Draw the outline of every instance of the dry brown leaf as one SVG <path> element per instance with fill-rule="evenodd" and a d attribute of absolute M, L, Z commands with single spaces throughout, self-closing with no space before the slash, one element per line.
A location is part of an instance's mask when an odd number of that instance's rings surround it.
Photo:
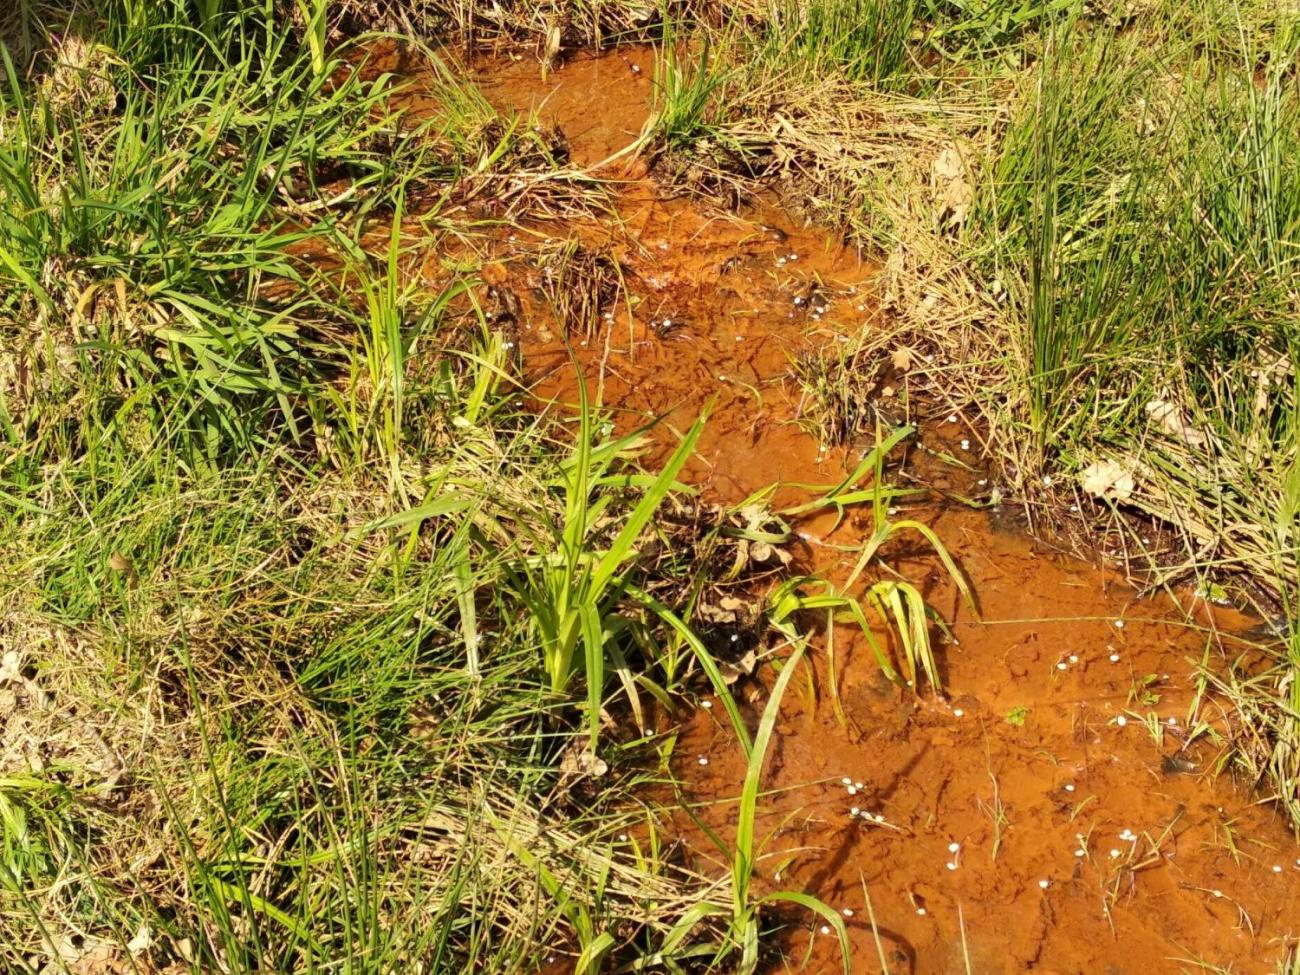
<path fill-rule="evenodd" d="M 938 220 L 941 227 L 959 227 L 967 221 L 973 202 L 973 190 L 963 158 L 955 145 L 949 143 L 934 159 L 931 169 L 931 182 L 935 197 Z"/>
<path fill-rule="evenodd" d="M 132 938 L 127 944 L 127 949 L 133 956 L 138 955 L 147 950 L 153 945 L 153 933 L 151 927 L 146 923 L 142 923 Z"/>
<path fill-rule="evenodd" d="M 718 600 L 717 605 L 705 602 L 700 603 L 696 610 L 696 615 L 707 622 L 723 624 L 735 623 L 744 618 L 751 618 L 757 615 L 757 607 L 753 604 L 733 596 L 724 596 Z"/>
<path fill-rule="evenodd" d="M 910 350 L 904 347 L 898 347 L 891 354 L 891 362 L 895 370 L 905 372 L 911 368 L 912 360 L 912 354 Z"/>
<path fill-rule="evenodd" d="M 735 611 L 724 609 L 709 603 L 700 603 L 695 614 L 701 619 L 707 622 L 721 624 L 736 622 L 737 618 Z"/>
<path fill-rule="evenodd" d="M 561 755 L 559 769 L 562 775 L 600 777 L 608 771 L 608 764 L 592 752 L 586 738 L 579 737 L 574 739 Z"/>

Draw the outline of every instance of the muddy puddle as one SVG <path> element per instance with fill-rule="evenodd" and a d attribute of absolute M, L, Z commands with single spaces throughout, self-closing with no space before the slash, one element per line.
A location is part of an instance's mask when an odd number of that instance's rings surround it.
<path fill-rule="evenodd" d="M 1173 597 L 1139 599 L 1119 574 L 1068 558 L 1022 532 L 1008 509 L 976 510 L 933 493 L 899 507 L 933 527 L 961 565 L 977 596 L 978 619 L 924 546 L 896 546 L 888 559 L 952 625 L 954 640 L 939 647 L 946 700 L 905 695 L 884 680 L 861 636 L 835 632 L 836 678 L 843 716 L 831 705 L 826 653 L 812 654 L 817 680 L 790 684 L 764 779 L 757 890 L 806 890 L 842 912 L 852 940 L 854 971 L 903 973 L 990 972 L 1116 973 L 1198 971 L 1271 972 L 1300 932 L 1300 849 L 1276 811 L 1215 770 L 1220 755 L 1205 735 L 1187 746 L 1192 724 L 1223 725 L 1212 698 L 1192 715 L 1197 663 L 1242 652 L 1228 635 L 1252 624 L 1228 610 L 1198 608 L 1193 626 Z M 529 224 L 478 245 L 493 312 L 512 330 L 538 397 L 575 401 L 575 367 L 556 321 L 580 321 L 571 345 L 590 387 L 626 429 L 660 416 L 664 444 L 707 409 L 710 419 L 688 477 L 711 499 L 733 504 L 774 482 L 834 483 L 858 460 L 860 446 L 828 447 L 808 430 L 806 401 L 790 374 L 800 355 L 846 343 L 873 322 L 875 266 L 829 236 L 798 224 L 772 203 L 733 212 L 668 192 L 647 175 L 647 160 L 625 151 L 651 114 L 653 65 L 649 51 L 631 50 L 573 60 L 543 80 L 533 60 L 480 63 L 471 69 L 490 101 L 500 107 L 539 113 L 564 133 L 574 166 L 590 167 L 616 156 L 601 174 L 615 180 L 611 216 Z M 701 822 L 727 836 L 744 772 L 742 757 L 717 703 L 707 697 L 679 720 L 676 770 Z M 900 389 L 894 392 L 898 417 L 924 421 L 919 439 L 895 476 L 977 498 L 990 493 L 964 417 L 908 417 Z M 828 517 L 804 521 L 795 555 L 808 569 L 843 580 L 867 527 L 860 513 L 833 527 Z M 839 968 L 837 940 L 808 916 L 791 916 L 768 969 L 832 972 Z M 727 870 L 696 824 L 683 814 L 675 824 L 702 868 Z M 580 273 L 585 302 L 561 308 L 556 275 Z M 808 496 L 784 487 L 778 505 Z M 866 907 L 869 894 L 878 927 L 874 935 Z M 967 465 L 936 461 L 944 452 Z"/>

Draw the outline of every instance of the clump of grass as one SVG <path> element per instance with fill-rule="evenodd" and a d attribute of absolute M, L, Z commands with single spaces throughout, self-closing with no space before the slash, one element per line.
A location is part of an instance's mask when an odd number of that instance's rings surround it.
<path fill-rule="evenodd" d="M 818 77 L 833 75 L 879 88 L 890 85 L 907 63 L 916 10 L 913 0 L 813 0 L 801 4 L 790 0 L 772 0 L 760 14 L 764 21 L 752 54 L 763 61 L 768 70 L 783 70 L 795 75 Z"/>
<path fill-rule="evenodd" d="M 898 391 L 891 384 L 898 370 L 888 354 L 865 329 L 862 333 L 802 354 L 792 363 L 792 371 L 801 391 L 799 414 L 802 421 L 822 442 L 838 445 L 850 445 L 869 441 L 881 426 L 898 426 L 902 418 L 895 411 L 905 400 L 890 401 Z"/>
<path fill-rule="evenodd" d="M 643 138 L 652 137 L 667 152 L 696 151 L 718 151 L 735 147 L 712 144 L 726 141 L 718 117 L 719 104 L 729 80 L 736 75 L 736 68 L 730 63 L 731 39 L 730 34 L 706 35 L 697 40 L 684 33 L 684 25 L 671 21 L 666 24 L 655 64 L 654 85 L 654 112 Z"/>
<path fill-rule="evenodd" d="M 884 477 L 886 457 L 915 431 L 910 427 L 899 427 L 883 437 L 878 427 L 874 446 L 862 456 L 856 467 L 839 484 L 816 487 L 821 495 L 782 514 L 794 516 L 821 510 L 834 510 L 841 519 L 850 507 L 869 506 L 874 528 L 859 546 L 850 547 L 856 559 L 842 587 L 817 579 L 791 579 L 774 591 L 772 620 L 779 628 L 799 613 L 811 610 L 826 611 L 828 624 L 839 621 L 855 625 L 867 641 L 885 677 L 903 683 L 864 611 L 864 606 L 873 613 L 895 643 L 906 678 L 905 685 L 920 694 L 923 678 L 937 694 L 943 692 L 943 683 L 931 636 L 932 624 L 943 631 L 944 625 L 912 582 L 898 578 L 868 579 L 859 596 L 850 595 L 860 579 L 881 566 L 884 547 L 904 532 L 919 535 L 932 551 L 971 610 L 975 610 L 973 595 L 963 574 L 932 528 L 914 519 L 893 518 L 893 503 L 918 491 L 890 486 Z M 832 683 L 832 696 L 838 714 L 840 708 L 837 689 Z M 834 656 L 829 664 L 834 682 Z"/>
<path fill-rule="evenodd" d="M 1092 455 L 1105 454 L 1137 484 L 1121 499 L 1177 527 L 1187 543 L 1188 562 L 1164 569 L 1165 579 L 1200 565 L 1243 571 L 1273 594 L 1260 605 L 1267 616 L 1289 616 L 1296 555 L 1296 514 L 1288 498 L 1296 442 L 1294 296 L 1296 227 L 1300 227 L 1300 170 L 1294 165 L 1296 120 L 1300 99 L 1281 64 L 1295 57 L 1294 38 L 1281 32 L 1282 49 L 1259 49 L 1245 33 L 1235 59 L 1220 51 L 1170 49 L 1158 58 L 1121 39 L 1075 33 L 1068 24 L 1053 38 L 1071 66 L 1063 79 L 1049 64 L 1022 122 L 1012 124 L 992 186 L 1001 220 L 1012 219 L 1000 255 L 1001 270 L 1028 268 L 1010 287 L 1013 318 L 1023 322 L 1023 426 L 1031 444 L 1019 463 L 1022 476 L 1050 467 L 1078 472 Z M 1251 773 L 1266 770 L 1281 802 L 1296 812 L 1294 704 L 1267 677 L 1232 695 L 1252 730 L 1245 739 Z M 1118 56 L 1105 84 L 1070 75 L 1078 65 L 1088 74 Z M 1283 670 L 1294 667 L 1291 649 L 1282 647 Z M 1004 170 L 1031 165 L 1026 177 Z"/>
<path fill-rule="evenodd" d="M 495 590 L 508 562 L 465 550 L 471 522 L 447 515 L 416 535 L 387 515 L 389 489 L 365 467 L 282 469 L 269 455 L 245 473 L 192 477 L 171 451 L 140 455 L 112 439 L 61 475 L 76 495 L 33 487 L 6 510 L 6 663 L 4 688 L 16 710 L 7 728 L 15 746 L 59 743 L 56 766 L 0 775 L 4 809 L 3 955 L 17 968 L 68 949 L 66 916 L 89 936 L 72 957 L 102 948 L 147 962 L 278 972 L 349 958 L 389 971 L 428 957 L 498 969 L 536 965 L 545 953 L 596 944 L 623 951 L 640 941 L 643 921 L 665 933 L 708 886 L 646 852 L 638 860 L 616 853 L 613 834 L 631 827 L 618 805 L 629 784 L 627 771 L 557 770 L 572 733 L 541 675 L 527 614 L 466 613 L 480 590 Z M 498 441 L 489 430 L 424 456 L 430 485 L 461 482 L 456 500 L 490 496 L 482 452 L 496 449 L 503 464 L 533 467 L 541 444 L 534 424 Z M 458 381 L 446 406 L 464 413 L 473 374 Z M 86 519 L 61 516 L 72 503 Z"/>
<path fill-rule="evenodd" d="M 190 425 L 207 456 L 246 439 L 258 417 L 275 408 L 292 432 L 296 424 L 292 399 L 313 380 L 331 334 L 327 311 L 306 302 L 288 310 L 261 296 L 266 281 L 304 282 L 288 251 L 307 236 L 297 225 L 306 216 L 339 219 L 390 203 L 425 157 L 418 128 L 391 139 L 383 137 L 390 86 L 383 81 L 367 86 L 356 72 L 331 85 L 278 38 L 268 48 L 217 71 L 217 53 L 202 39 L 174 45 L 162 58 L 132 65 L 110 51 L 82 71 L 108 74 L 119 100 L 75 113 L 46 92 L 27 90 L 8 60 L 0 189 L 7 203 L 0 225 L 0 247 L 7 256 L 0 278 L 8 300 L 1 324 L 11 355 L 55 387 L 16 390 L 7 410 L 17 423 L 30 416 L 38 396 L 52 408 L 64 396 L 57 379 L 77 359 L 95 360 L 103 348 L 122 351 L 103 371 L 104 381 L 126 392 L 133 386 L 201 392 L 198 407 L 176 417 Z M 321 186 L 321 173 L 346 171 L 349 187 L 340 195 Z M 229 28 L 239 44 L 255 40 L 255 28 L 241 23 Z M 241 284 L 238 300 L 211 300 L 227 293 L 233 280 Z M 39 338 L 19 324 L 24 320 L 37 323 Z"/>
<path fill-rule="evenodd" d="M 1032 458 L 1045 456 L 1048 445 L 1068 441 L 1079 429 L 1070 425 L 1112 420 L 1080 414 L 1075 401 L 1091 385 L 1110 384 L 1113 364 L 1142 338 L 1135 324 L 1153 313 L 1160 299 L 1149 279 L 1131 272 L 1151 261 L 1151 239 L 1138 231 L 1146 215 L 1141 208 L 1153 177 L 1148 168 L 1159 152 L 1157 142 L 1138 152 L 1147 119 L 1137 105 L 1151 70 L 1138 40 L 1079 33 L 1068 23 L 1052 38 L 1033 89 L 1003 137 L 997 165 L 988 183 L 987 218 L 995 223 L 999 266 L 1029 270 L 1023 279 L 1013 279 L 1011 298 L 1015 315 L 1027 323 L 1018 355 L 1022 356 L 1028 430 L 1035 439 L 1025 464 L 1033 474 Z M 1097 79 L 1103 75 L 1114 83 L 1102 86 Z"/>
<path fill-rule="evenodd" d="M 284 972 L 344 960 L 386 971 L 437 958 L 448 967 L 532 968 L 552 953 L 575 952 L 579 969 L 596 970 L 604 957 L 684 958 L 727 950 L 723 930 L 698 904 L 728 899 L 727 886 L 673 866 L 656 840 L 654 816 L 627 811 L 626 794 L 640 780 L 637 733 L 579 742 L 568 686 L 581 680 L 597 722 L 605 705 L 605 653 L 621 678 L 634 676 L 618 643 L 645 623 L 611 611 L 654 563 L 628 557 L 673 474 L 645 477 L 625 464 L 635 440 L 597 438 L 589 411 L 575 452 L 560 454 L 543 419 L 518 412 L 502 340 L 439 354 L 440 369 L 421 370 L 423 328 L 383 313 L 371 342 L 353 346 L 351 375 L 364 376 L 378 362 L 374 399 L 361 424 L 345 422 L 344 398 L 321 397 L 314 415 L 337 432 L 316 460 L 269 446 L 226 457 L 223 469 L 192 471 L 179 449 L 186 433 L 146 414 L 133 434 L 94 430 L 97 409 L 85 412 L 86 450 L 4 481 L 4 629 L 0 633 L 0 699 L 11 711 L 0 783 L 0 956 L 19 970 L 54 959 Z M 61 430 L 37 423 L 26 457 L 59 456 Z M 85 364 L 68 379 L 87 400 L 103 395 Z M 574 632 L 591 641 L 580 665 L 564 652 Z M 25 759 L 38 742 L 58 749 L 55 765 Z M 651 837 L 643 847 L 613 838 L 639 829 Z M 354 445 L 355 428 L 384 434 Z M 418 504 L 404 505 L 393 471 Z M 378 301 L 401 304 L 384 283 Z M 567 564 L 563 587 L 546 585 Z"/>
<path fill-rule="evenodd" d="M 546 298 L 555 321 L 561 323 L 569 336 L 578 335 L 590 342 L 602 327 L 604 314 L 613 311 L 626 292 L 623 269 L 617 260 L 608 253 L 584 246 L 580 240 L 572 238 L 539 249 L 537 261 L 541 274 L 541 289 Z"/>

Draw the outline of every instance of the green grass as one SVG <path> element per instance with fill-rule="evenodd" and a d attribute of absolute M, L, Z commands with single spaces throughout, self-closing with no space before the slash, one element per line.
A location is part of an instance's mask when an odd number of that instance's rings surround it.
<path fill-rule="evenodd" d="M 689 911 L 717 885 L 663 859 L 656 817 L 626 800 L 666 759 L 632 738 L 601 736 L 599 760 L 566 764 L 592 750 L 579 697 L 595 730 L 613 670 L 624 676 L 650 663 L 625 635 L 654 632 L 653 617 L 614 615 L 627 589 L 676 579 L 629 555 L 691 445 L 656 479 L 631 464 L 634 440 L 608 441 L 587 408 L 575 451 L 557 421 L 521 412 L 506 343 L 473 315 L 464 278 L 431 295 L 405 277 L 402 220 L 407 194 L 472 195 L 500 168 L 550 165 L 527 120 L 499 120 L 478 94 L 433 65 L 439 114 L 404 117 L 391 76 L 367 77 L 324 58 L 318 29 L 305 42 L 250 13 L 231 18 L 217 5 L 197 33 L 156 7 L 113 7 L 90 42 L 61 41 L 62 65 L 32 81 L 10 59 L 0 115 L 0 333 L 4 336 L 0 518 L 6 742 L 19 756 L 52 745 L 52 758 L 0 771 L 0 959 L 15 972 L 95 956 L 232 971 L 536 969 L 548 955 L 578 953 L 581 971 L 608 955 L 635 957 L 719 950 L 722 929 Z M 387 228 L 387 250 L 373 258 L 357 242 L 376 227 Z M 651 841 L 632 856 L 616 836 L 637 826 Z M 551 545 L 568 544 L 567 574 L 551 578 Z M 323 248 L 331 260 L 304 260 L 301 248 Z M 573 658 L 574 619 L 588 650 Z M 593 558 L 615 525 L 614 550 Z M 437 229 L 448 225 L 436 209 L 422 214 Z"/>
<path fill-rule="evenodd" d="M 60 761 L 35 773 L 0 781 L 5 807 L 4 955 L 13 966 L 46 952 L 41 927 L 62 935 L 62 915 L 119 949 L 147 927 L 155 941 L 150 956 L 244 971 L 298 971 L 326 964 L 389 972 L 419 962 L 509 970 L 534 966 L 539 954 L 648 924 L 665 932 L 700 883 L 651 857 L 635 865 L 615 854 L 613 834 L 640 817 L 621 804 L 639 774 L 616 741 L 601 749 L 616 768 L 600 780 L 565 783 L 557 762 L 574 735 L 565 699 L 549 692 L 526 618 L 482 613 L 473 632 L 459 608 L 466 521 L 448 516 L 417 536 L 385 522 L 383 473 L 286 465 L 267 455 L 256 466 L 194 479 L 168 451 L 141 456 L 105 445 L 62 472 L 39 516 L 7 515 L 7 644 L 56 706 L 21 710 L 18 728 L 34 741 L 63 741 Z M 516 435 L 446 452 L 430 478 L 482 478 L 478 450 L 500 449 L 500 462 L 536 469 L 548 456 L 532 425 L 522 422 Z M 478 551 L 468 578 L 476 591 L 499 587 L 507 552 L 490 561 Z M 444 405 L 462 408 L 466 379 Z M 622 950 L 649 930 L 616 940 Z M 469 665 L 471 647 L 482 655 L 475 673 Z"/>
<path fill-rule="evenodd" d="M 907 64 L 909 53 L 908 43 L 916 15 L 914 0 L 814 0 L 808 3 L 797 3 L 792 0 L 773 0 L 764 11 L 764 23 L 757 35 L 752 56 L 770 64 L 780 64 L 793 74 L 816 77 L 831 73 L 878 87 L 890 83 Z"/>
<path fill-rule="evenodd" d="M 72 969 L 101 962 L 198 972 L 537 970 L 554 954 L 591 973 L 619 963 L 647 970 L 756 969 L 775 901 L 811 910 L 844 931 L 837 914 L 801 892 L 753 895 L 759 787 L 782 693 L 806 651 L 803 618 L 830 606 L 790 583 L 755 622 L 758 637 L 790 653 L 756 730 L 749 727 L 710 648 L 716 641 L 696 611 L 720 589 L 752 583 L 738 550 L 788 539 L 789 527 L 758 500 L 739 513 L 701 506 L 677 479 L 707 419 L 694 423 L 657 471 L 638 466 L 650 428 L 617 437 L 599 402 L 528 411 L 510 338 L 482 314 L 471 263 L 446 264 L 436 287 L 410 271 L 427 251 L 516 221 L 601 212 L 608 190 L 567 166 L 532 119 L 500 115 L 436 53 L 414 42 L 428 104 L 413 110 L 402 81 L 369 66 L 361 43 L 332 46 L 345 6 L 212 3 L 112 4 L 95 20 L 40 3 L 21 6 L 24 30 L 62 28 L 5 52 L 0 114 L 0 692 L 6 764 L 0 767 L 0 966 L 17 971 Z M 729 876 L 700 876 L 669 851 L 662 811 L 642 798 L 670 775 L 674 736 L 653 734 L 654 718 L 706 683 L 718 693 L 747 766 Z M 600 259 L 574 279 L 591 294 L 550 294 L 556 313 L 581 328 L 622 284 Z M 667 98 L 696 100 L 679 118 L 684 144 L 696 136 L 711 89 L 683 76 Z M 824 502 L 841 508 L 883 498 L 879 467 L 871 490 L 854 483 Z"/>
<path fill-rule="evenodd" d="M 415 110 L 398 78 L 354 64 L 364 45 L 341 40 L 373 14 L 366 3 L 114 3 L 93 14 L 25 0 L 0 18 L 6 39 L 0 125 L 0 754 L 19 757 L 0 768 L 0 965 L 22 972 L 111 958 L 190 971 L 535 971 L 556 953 L 581 970 L 757 969 L 774 901 L 797 905 L 844 931 L 838 915 L 800 892 L 755 893 L 760 791 L 777 714 L 815 616 L 861 628 L 887 676 L 941 689 L 932 613 L 915 586 L 884 571 L 894 538 L 918 533 L 964 592 L 958 569 L 923 523 L 892 517 L 883 459 L 905 430 L 880 440 L 873 362 L 900 340 L 916 352 L 901 369 L 987 417 L 1006 483 L 1030 496 L 1107 458 L 1135 474 L 1132 497 L 1104 499 L 1168 521 L 1186 541 L 1187 559 L 1165 573 L 1211 575 L 1226 592 L 1241 578 L 1279 631 L 1273 668 L 1219 667 L 1204 679 L 1237 704 L 1241 766 L 1300 821 L 1300 440 L 1296 266 L 1300 229 L 1300 28 L 1271 3 L 1148 4 L 1122 20 L 1073 2 L 968 3 L 963 0 L 758 0 L 696 22 L 678 5 L 406 3 L 403 15 L 462 40 L 528 38 L 547 65 L 581 45 L 650 36 L 660 44 L 654 121 L 638 146 L 743 187 L 773 179 L 812 216 L 880 250 L 889 331 L 801 368 L 815 422 L 835 440 L 878 437 L 857 471 L 790 512 L 710 510 L 676 481 L 701 429 L 691 425 L 657 471 L 637 465 L 649 429 L 615 437 L 599 402 L 525 411 L 509 337 L 478 314 L 472 261 L 442 263 L 436 286 L 410 273 L 416 258 L 506 223 L 604 211 L 610 191 L 567 165 L 557 143 L 528 117 L 503 116 L 437 52 L 412 41 L 428 98 Z M 846 586 L 800 577 L 777 580 L 756 625 L 781 667 L 757 725 L 747 724 L 720 670 L 703 605 L 736 579 L 740 544 L 782 544 L 791 518 L 815 508 L 872 515 Z M 701 877 L 669 852 L 662 811 L 639 802 L 670 775 L 673 739 L 646 730 L 688 690 L 716 689 L 746 764 L 727 875 Z M 617 266 L 561 246 L 550 257 L 576 275 L 546 299 L 579 332 L 622 285 Z M 956 210 L 934 163 L 961 160 Z"/>
<path fill-rule="evenodd" d="M 1066 23 L 1051 35 L 1045 65 L 1006 134 L 988 189 L 986 211 L 998 226 L 997 274 L 1008 281 L 1021 358 L 1010 366 L 1024 401 L 1012 405 L 1026 437 L 1017 453 L 1025 472 L 1078 472 L 1097 456 L 1110 458 L 1136 477 L 1136 506 L 1172 523 L 1188 540 L 1189 568 L 1262 581 L 1273 593 L 1258 608 L 1285 623 L 1280 658 L 1294 673 L 1297 508 L 1287 500 L 1294 495 L 1298 432 L 1295 380 L 1300 353 L 1294 301 L 1300 246 L 1300 168 L 1296 163 L 1300 97 L 1289 69 L 1298 51 L 1291 29 L 1260 37 L 1241 32 L 1235 48 L 1170 44 L 1152 53 L 1131 40 Z M 1253 775 L 1270 778 L 1278 797 L 1299 823 L 1296 702 L 1254 683 L 1259 700 L 1241 702 L 1241 712 L 1272 754 L 1243 756 Z"/>

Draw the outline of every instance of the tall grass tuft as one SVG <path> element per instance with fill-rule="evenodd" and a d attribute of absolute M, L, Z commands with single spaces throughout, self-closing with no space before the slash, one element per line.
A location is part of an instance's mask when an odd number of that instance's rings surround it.
<path fill-rule="evenodd" d="M 1198 570 L 1245 573 L 1264 584 L 1268 597 L 1245 596 L 1279 624 L 1281 678 L 1250 679 L 1233 690 L 1250 730 L 1245 758 L 1254 775 L 1268 776 L 1293 815 L 1299 810 L 1296 713 L 1287 677 L 1295 665 L 1294 585 L 1300 530 L 1293 503 L 1297 438 L 1296 378 L 1300 363 L 1295 294 L 1300 255 L 1300 94 L 1293 79 L 1298 35 L 1286 27 L 1259 34 L 1240 21 L 1235 45 L 1206 46 L 1200 36 L 1147 49 L 1141 33 L 1108 32 L 1069 18 L 1049 31 L 1042 60 L 1006 133 L 980 205 L 981 230 L 997 243 L 987 276 L 1007 282 L 1014 336 L 1010 411 L 1020 423 L 1015 453 L 1020 478 L 1054 469 L 1076 473 L 1100 456 L 1108 459 L 1136 485 L 1120 499 L 1173 524 L 1187 541 L 1190 558 L 1167 574 Z"/>
<path fill-rule="evenodd" d="M 765 22 L 754 54 L 769 66 L 777 66 L 793 74 L 815 77 L 835 76 L 877 87 L 890 87 L 908 63 L 911 52 L 908 44 L 916 18 L 915 0 L 772 0 L 764 12 Z"/>

